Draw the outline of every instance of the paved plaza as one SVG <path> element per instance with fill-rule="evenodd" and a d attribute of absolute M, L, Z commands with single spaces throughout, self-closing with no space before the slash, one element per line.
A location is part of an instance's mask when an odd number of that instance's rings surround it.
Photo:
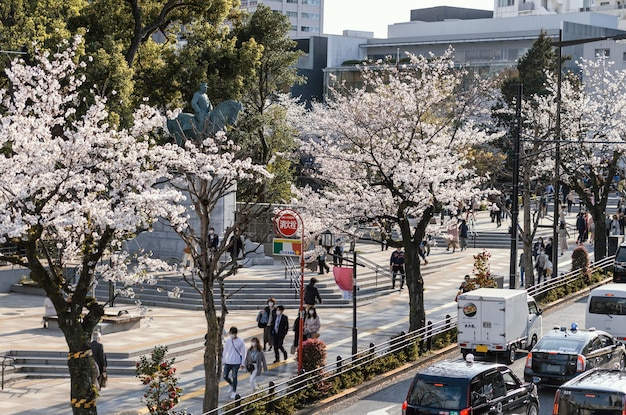
<path fill-rule="evenodd" d="M 0 293 L 0 354 L 9 350 L 67 351 L 67 346 L 60 330 L 42 328 L 41 321 L 43 298 L 39 296 Z M 102 342 L 107 353 L 145 350 L 157 345 L 168 345 L 185 339 L 202 337 L 206 330 L 203 312 L 168 308 L 150 307 L 139 329 L 103 335 Z M 428 305 L 427 320 L 435 321 L 456 313 L 455 295 L 464 275 L 472 273 L 473 257 L 480 249 L 470 248 L 465 251 L 452 253 L 440 246 L 432 249 L 428 265 L 422 268 L 425 282 L 425 301 Z M 3 414 L 69 414 L 69 378 L 61 379 L 27 379 L 8 384 L 0 394 Z M 404 289 L 367 301 L 358 306 L 358 346 L 361 351 L 371 342 L 380 343 L 408 328 L 408 290 Z M 97 404 L 99 414 L 138 414 L 147 412 L 140 400 L 145 388 L 135 377 L 111 376 L 106 389 L 102 390 Z M 328 351 L 327 363 L 334 362 L 339 355 L 345 357 L 351 355 L 352 308 L 320 308 L 319 313 L 321 320 L 321 339 L 327 343 Z M 190 413 L 201 414 L 204 380 L 201 351 L 177 357 L 175 366 L 185 393 L 178 409 L 187 408 Z M 254 311 L 232 311 L 227 316 L 226 327 L 237 326 L 247 346 L 251 337 L 262 337 L 262 330 L 256 327 Z M 270 380 L 280 382 L 294 375 L 297 366 L 291 354 L 287 361 L 269 365 L 269 371 L 256 380 L 265 388 Z M 509 245 L 491 250 L 491 274 L 508 276 L 509 266 Z M 382 265 L 387 265 L 393 248 L 381 252 L 380 245 L 372 243 L 359 243 L 356 248 L 363 256 Z M 237 278 L 261 278 L 268 273 L 285 274 L 279 260 L 272 266 L 243 268 Z M 477 214 L 478 231 L 496 230 L 485 211 Z M 240 371 L 238 393 L 243 396 L 251 392 L 247 373 Z M 572 245 L 569 252 L 560 258 L 560 270 L 568 270 Z M 227 403 L 226 383 L 222 381 L 220 402 Z M 291 324 L 298 311 L 286 309 Z M 285 341 L 287 351 L 293 340 L 291 330 Z M 268 363 L 274 360 L 273 351 L 265 353 Z M 307 270 L 306 280 L 317 274 Z M 507 222 L 504 221 L 500 231 L 506 233 Z M 115 307 L 121 309 L 130 309 L 128 304 Z M 575 217 L 570 215 L 567 222 L 573 224 Z M 388 279 L 380 283 L 391 284 Z M 505 277 L 505 288 L 509 277 Z"/>

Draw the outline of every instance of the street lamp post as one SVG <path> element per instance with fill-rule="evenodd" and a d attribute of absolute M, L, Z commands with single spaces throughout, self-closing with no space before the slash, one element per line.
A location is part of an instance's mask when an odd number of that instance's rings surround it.
<path fill-rule="evenodd" d="M 520 153 L 521 116 L 523 84 L 517 84 L 516 100 L 515 126 L 514 149 L 513 184 L 512 195 L 511 218 L 511 244 L 510 269 L 509 288 L 514 290 L 517 286 L 516 280 L 517 249 L 519 210 L 519 175 Z"/>

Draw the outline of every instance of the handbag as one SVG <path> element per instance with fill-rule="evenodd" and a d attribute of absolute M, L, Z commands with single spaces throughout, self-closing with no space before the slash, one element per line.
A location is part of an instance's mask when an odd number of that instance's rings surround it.
<path fill-rule="evenodd" d="M 248 364 L 246 368 L 249 373 L 252 373 L 255 369 L 255 365 L 253 363 L 249 363 L 251 364 Z"/>
<path fill-rule="evenodd" d="M 105 371 L 98 376 L 98 382 L 100 386 L 100 388 L 105 388 L 107 383 L 107 374 Z"/>
<path fill-rule="evenodd" d="M 296 346 L 294 345 L 292 345 L 290 351 L 290 352 L 292 355 L 296 353 Z"/>

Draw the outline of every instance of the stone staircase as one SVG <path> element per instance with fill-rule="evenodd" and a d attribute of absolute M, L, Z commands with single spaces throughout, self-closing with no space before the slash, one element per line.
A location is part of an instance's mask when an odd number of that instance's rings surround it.
<path fill-rule="evenodd" d="M 297 309 L 300 303 L 299 290 L 299 269 L 293 271 L 297 278 L 292 281 L 284 270 L 277 275 L 278 271 L 275 265 L 270 267 L 258 265 L 245 272 L 249 275 L 252 270 L 256 276 L 250 278 L 236 275 L 225 278 L 224 285 L 227 307 L 231 310 L 259 310 L 271 296 L 278 302 L 288 309 Z M 144 284 L 134 288 L 135 294 L 134 298 L 116 297 L 115 303 L 136 304 L 139 300 L 142 306 L 170 307 L 193 310 L 202 310 L 202 296 L 182 279 L 181 274 L 162 274 L 155 285 Z M 357 297 L 359 301 L 373 298 L 391 292 L 389 270 L 368 261 L 368 268 L 362 267 L 357 268 Z M 305 285 L 313 275 L 318 279 L 317 287 L 323 300 L 318 307 L 322 308 L 331 307 L 338 308 L 351 306 L 351 300 L 345 299 L 334 281 L 332 273 L 320 274 L 314 273 L 307 269 L 305 273 Z M 109 297 L 109 285 L 106 283 L 96 286 L 95 294 L 99 301 L 106 301 Z M 214 299 L 218 308 L 222 305 L 217 284 L 214 288 Z M 179 291 L 177 295 L 172 293 Z"/>
<path fill-rule="evenodd" d="M 10 366 L 6 366 L 4 373 L 4 386 L 21 379 L 66 378 L 70 378 L 67 362 L 67 352 L 54 351 L 10 350 L 5 356 L 14 363 Z M 140 349 L 122 353 L 107 352 L 107 372 L 110 376 L 125 377 L 133 377 L 136 373 L 136 364 L 140 356 L 148 355 L 152 352 L 152 348 Z M 204 349 L 204 337 L 199 337 L 179 341 L 168 344 L 168 358 L 177 357 L 178 362 L 180 357 Z"/>

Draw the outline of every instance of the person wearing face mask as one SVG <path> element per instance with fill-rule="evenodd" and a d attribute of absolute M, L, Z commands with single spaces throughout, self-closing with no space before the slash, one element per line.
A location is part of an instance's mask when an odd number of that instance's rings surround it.
<path fill-rule="evenodd" d="M 283 346 L 284 339 L 289 330 L 288 319 L 283 313 L 285 308 L 281 305 L 278 305 L 276 312 L 275 321 L 272 325 L 273 344 L 275 356 L 275 361 L 272 363 L 277 363 L 280 361 L 280 357 L 279 352 L 282 351 L 283 353 L 284 360 L 287 360 L 287 353 Z"/>
<path fill-rule="evenodd" d="M 262 372 L 267 371 L 267 365 L 265 356 L 260 346 L 260 343 L 258 338 L 255 337 L 251 339 L 251 346 L 248 351 L 246 355 L 246 359 L 245 364 L 248 370 L 253 367 L 253 369 L 250 373 L 249 379 L 252 392 L 255 392 L 258 387 L 256 380 L 257 378 Z"/>
<path fill-rule="evenodd" d="M 238 328 L 232 326 L 229 331 L 230 337 L 225 342 L 223 352 L 222 360 L 224 364 L 224 373 L 223 378 L 230 386 L 228 391 L 231 392 L 230 399 L 236 399 L 237 381 L 237 376 L 239 368 L 245 368 L 244 364 L 246 352 L 244 341 L 237 337 Z M 232 371 L 232 379 L 229 377 Z"/>
<path fill-rule="evenodd" d="M 209 228 L 208 243 L 208 248 L 211 253 L 212 253 L 216 252 L 219 242 L 219 238 L 215 232 L 215 229 L 212 227 Z"/>
<path fill-rule="evenodd" d="M 267 305 L 263 311 L 268 317 L 267 323 L 264 328 L 263 337 L 263 349 L 265 352 L 267 344 L 269 344 L 269 350 L 272 351 L 273 341 L 272 330 L 276 317 L 275 298 L 270 298 L 266 301 Z"/>
<path fill-rule="evenodd" d="M 320 324 L 320 320 L 314 307 L 311 307 L 307 312 L 306 317 L 304 321 L 303 335 L 304 341 L 311 338 L 315 338 L 319 337 Z"/>

